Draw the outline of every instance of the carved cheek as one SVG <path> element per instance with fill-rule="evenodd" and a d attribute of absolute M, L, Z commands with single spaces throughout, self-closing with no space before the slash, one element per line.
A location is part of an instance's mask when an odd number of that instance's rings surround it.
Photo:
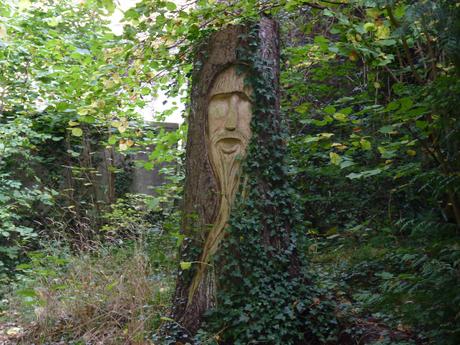
<path fill-rule="evenodd" d="M 238 120 L 239 126 L 239 130 L 245 137 L 249 138 L 251 134 L 251 130 L 250 125 L 252 114 L 252 109 L 251 104 L 248 100 L 242 99 L 240 99 L 240 101 L 238 105 L 238 110 L 239 116 Z"/>
<path fill-rule="evenodd" d="M 208 119 L 209 135 L 211 136 L 220 130 L 224 128 L 226 117 L 228 110 L 228 100 L 223 99 L 219 98 L 215 98 L 210 100 L 208 107 Z"/>

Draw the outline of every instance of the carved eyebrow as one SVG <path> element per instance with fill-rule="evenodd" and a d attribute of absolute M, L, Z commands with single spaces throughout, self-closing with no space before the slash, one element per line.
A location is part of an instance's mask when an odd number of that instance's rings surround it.
<path fill-rule="evenodd" d="M 236 94 L 242 98 L 250 102 L 252 102 L 251 98 L 244 92 L 238 91 L 233 91 L 235 92 L 231 92 L 217 93 L 211 96 L 210 100 L 214 99 L 215 98 L 222 98 L 227 96 L 230 95 Z"/>

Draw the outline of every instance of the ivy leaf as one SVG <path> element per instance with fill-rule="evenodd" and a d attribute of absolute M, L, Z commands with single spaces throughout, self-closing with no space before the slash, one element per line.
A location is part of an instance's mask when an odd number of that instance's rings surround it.
<path fill-rule="evenodd" d="M 154 163 L 150 161 L 149 161 L 145 163 L 144 164 L 143 166 L 145 170 L 152 170 L 154 167 Z"/>
<path fill-rule="evenodd" d="M 116 8 L 116 6 L 113 0 L 100 0 L 97 2 L 99 2 L 101 6 L 107 9 L 110 14 L 114 12 Z"/>
<path fill-rule="evenodd" d="M 340 164 L 340 168 L 342 169 L 355 165 L 355 164 L 352 160 L 348 159 L 343 160 Z"/>
<path fill-rule="evenodd" d="M 309 144 L 307 143 L 318 142 L 320 139 L 320 137 L 316 136 L 308 136 L 304 139 L 304 143 Z"/>
<path fill-rule="evenodd" d="M 377 28 L 376 33 L 376 37 L 380 40 L 386 40 L 390 35 L 390 28 L 385 25 L 378 25 Z M 391 41 L 395 42 L 392 44 L 394 44 L 397 42 L 393 40 Z"/>
<path fill-rule="evenodd" d="M 395 134 L 396 132 L 394 130 L 392 125 L 387 125 L 389 126 L 384 126 L 379 129 L 379 132 L 383 134 Z"/>
<path fill-rule="evenodd" d="M 85 115 L 87 116 L 82 116 L 80 117 L 80 121 L 86 123 L 91 124 L 96 122 L 96 118 L 95 117 L 90 115 Z"/>
<path fill-rule="evenodd" d="M 127 146 L 126 140 L 120 140 L 119 145 L 119 147 L 120 151 L 124 151 L 128 149 L 128 144 Z"/>
<path fill-rule="evenodd" d="M 388 103 L 385 109 L 388 111 L 393 111 L 399 108 L 400 104 L 398 101 L 395 101 Z"/>
<path fill-rule="evenodd" d="M 381 173 L 382 170 L 378 168 L 377 169 L 369 170 L 358 173 L 351 173 L 346 176 L 347 178 L 351 179 L 355 179 L 364 178 L 376 175 L 380 173 Z"/>
<path fill-rule="evenodd" d="M 380 40 L 376 43 L 379 45 L 384 46 L 392 46 L 396 44 L 397 43 L 396 40 L 390 39 L 382 39 L 384 40 Z"/>
<path fill-rule="evenodd" d="M 342 151 L 347 148 L 347 146 L 341 143 L 340 143 L 335 142 L 331 144 L 332 149 L 333 148 L 336 148 Z"/>
<path fill-rule="evenodd" d="M 326 133 L 324 132 L 319 134 L 320 139 L 328 139 L 332 137 L 333 136 L 335 135 L 332 133 Z"/>

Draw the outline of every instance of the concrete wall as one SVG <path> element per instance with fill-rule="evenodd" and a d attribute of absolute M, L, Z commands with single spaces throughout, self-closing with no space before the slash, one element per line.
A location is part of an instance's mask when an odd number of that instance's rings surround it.
<path fill-rule="evenodd" d="M 167 182 L 163 175 L 159 171 L 168 164 L 163 162 L 160 166 L 156 166 L 153 170 L 147 170 L 142 167 L 136 167 L 135 163 L 132 172 L 132 182 L 129 189 L 131 193 L 140 193 L 152 195 L 154 194 L 153 188 L 161 185 Z M 154 147 L 153 147 L 145 151 L 141 151 L 130 157 L 131 161 L 148 161 L 149 154 L 153 151 Z M 174 131 L 178 129 L 178 124 L 174 123 L 163 123 L 153 122 L 149 124 L 154 128 L 163 128 L 167 131 Z"/>
<path fill-rule="evenodd" d="M 155 147 L 147 147 L 142 150 L 134 153 L 123 154 L 116 151 L 113 163 L 119 171 L 115 174 L 116 197 L 125 192 L 154 195 L 154 188 L 168 182 L 160 172 L 162 168 L 169 164 L 165 163 L 155 166 L 153 170 L 147 170 L 143 168 L 143 162 L 148 162 L 148 157 Z M 111 160 L 109 150 L 105 149 L 96 154 L 98 162 L 98 200 L 108 202 L 107 191 L 108 179 L 106 162 Z M 174 131 L 178 129 L 178 124 L 174 123 L 170 123 L 148 122 L 147 127 L 153 130 L 162 128 L 168 131 Z"/>

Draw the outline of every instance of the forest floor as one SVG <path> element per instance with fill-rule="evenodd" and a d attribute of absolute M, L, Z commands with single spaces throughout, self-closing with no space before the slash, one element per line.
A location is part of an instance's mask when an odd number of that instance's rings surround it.
<path fill-rule="evenodd" d="M 24 328 L 21 327 L 15 323 L 11 322 L 6 322 L 4 323 L 0 322 L 0 345 L 12 345 L 17 344 L 18 341 L 24 333 L 25 332 Z"/>

